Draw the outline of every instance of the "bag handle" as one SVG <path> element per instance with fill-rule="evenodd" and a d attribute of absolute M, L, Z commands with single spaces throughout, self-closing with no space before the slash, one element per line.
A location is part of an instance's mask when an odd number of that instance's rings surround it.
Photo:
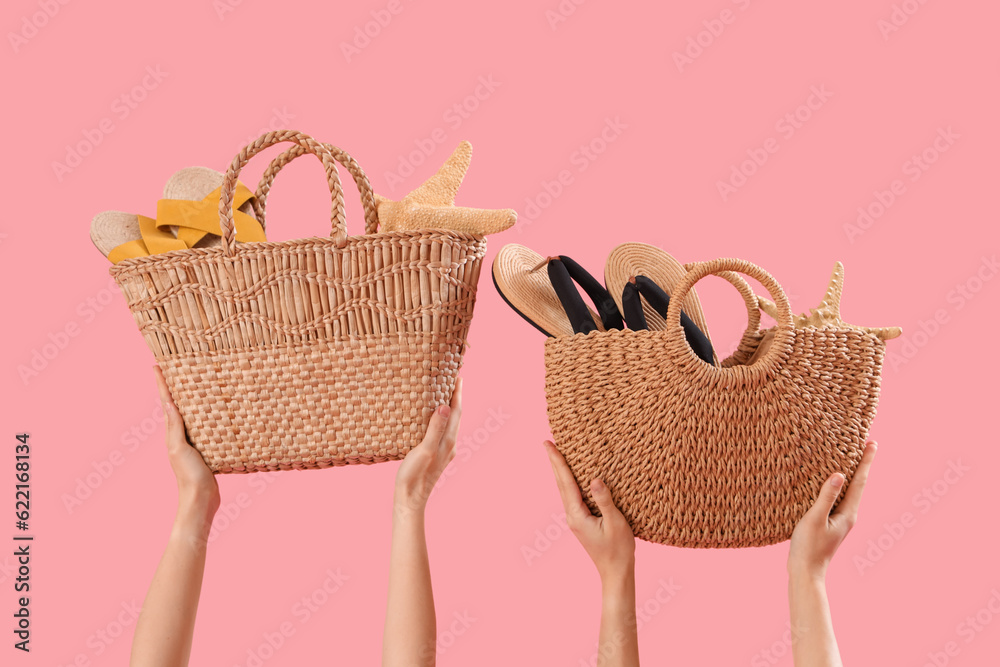
<path fill-rule="evenodd" d="M 368 177 L 357 162 L 345 151 L 331 144 L 321 143 L 341 165 L 347 168 L 354 180 L 360 195 L 365 217 L 365 234 L 371 234 L 377 233 L 379 223 L 375 205 L 374 193 Z M 270 164 L 260 180 L 253 204 L 257 218 L 263 228 L 265 223 L 265 204 L 268 193 L 278 172 L 286 165 L 307 152 L 302 146 L 296 145 L 276 157 Z"/>
<path fill-rule="evenodd" d="M 332 154 L 321 144 L 308 135 L 292 130 L 283 130 L 266 133 L 240 151 L 229 166 L 224 176 L 219 203 L 220 226 L 222 233 L 224 256 L 235 257 L 235 230 L 233 218 L 233 198 L 239 173 L 254 155 L 275 144 L 286 142 L 296 143 L 306 151 L 315 155 L 323 162 L 331 192 L 332 202 L 331 217 L 332 225 L 331 236 L 337 243 L 338 247 L 344 247 L 347 242 L 343 192 L 336 166 L 337 162 Z"/>
<path fill-rule="evenodd" d="M 758 266 L 747 261 L 734 258 L 721 258 L 716 260 L 686 265 L 688 272 L 674 289 L 665 319 L 667 331 L 673 334 L 668 343 L 680 360 L 698 361 L 705 369 L 721 372 L 752 373 L 765 372 L 776 364 L 780 356 L 789 352 L 794 335 L 792 314 L 790 304 L 782 288 L 770 274 Z M 743 274 L 758 280 L 772 296 L 777 307 L 777 320 L 774 343 L 757 362 L 750 366 L 737 366 L 726 368 L 718 368 L 702 363 L 684 340 L 680 323 L 681 303 L 686 295 L 696 282 L 708 275 L 717 275 L 732 283 L 741 293 L 747 306 L 749 318 L 749 324 L 744 335 L 756 333 L 760 323 L 759 300 L 750 287 L 739 274 Z"/>

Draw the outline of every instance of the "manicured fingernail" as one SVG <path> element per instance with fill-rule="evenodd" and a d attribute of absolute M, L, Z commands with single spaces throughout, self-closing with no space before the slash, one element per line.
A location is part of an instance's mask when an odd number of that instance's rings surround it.
<path fill-rule="evenodd" d="M 834 475 L 833 480 L 832 478 L 831 483 L 834 488 L 840 488 L 843 484 L 845 479 L 843 475 L 838 473 Z"/>
<path fill-rule="evenodd" d="M 447 418 L 450 413 L 450 407 L 446 405 L 441 405 L 438 409 L 438 413 L 443 417 Z"/>
<path fill-rule="evenodd" d="M 592 480 L 592 489 L 597 492 L 603 491 L 605 487 L 602 481 L 598 479 Z"/>

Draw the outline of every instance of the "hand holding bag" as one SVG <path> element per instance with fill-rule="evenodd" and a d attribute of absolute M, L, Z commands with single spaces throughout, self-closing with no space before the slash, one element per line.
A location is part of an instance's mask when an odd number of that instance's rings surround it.
<path fill-rule="evenodd" d="M 764 546 L 788 539 L 799 519 L 811 505 L 825 479 L 838 470 L 850 481 L 860 460 L 877 405 L 885 343 L 877 335 L 847 325 L 795 328 L 787 297 L 778 283 L 763 269 L 737 258 L 688 265 L 689 272 L 676 286 L 667 311 L 665 331 L 600 331 L 545 340 L 546 392 L 549 420 L 555 443 L 568 462 L 592 511 L 598 510 L 589 493 L 590 480 L 602 477 L 637 537 L 662 544 L 708 548 Z M 697 281 L 712 273 L 733 283 L 744 297 L 750 320 L 737 351 L 718 367 L 698 359 L 686 341 L 679 319 L 684 297 Z M 774 298 L 777 318 L 769 346 L 747 365 L 764 338 L 757 296 L 737 272 L 756 278 Z"/>

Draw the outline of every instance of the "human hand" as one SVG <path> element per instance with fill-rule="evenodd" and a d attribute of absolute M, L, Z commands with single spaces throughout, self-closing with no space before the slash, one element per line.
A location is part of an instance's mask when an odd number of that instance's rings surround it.
<path fill-rule="evenodd" d="M 828 565 L 839 546 L 856 522 L 860 502 L 878 445 L 873 441 L 868 441 L 851 483 L 837 509 L 831 515 L 831 510 L 839 494 L 845 478 L 842 473 L 835 473 L 824 483 L 814 504 L 799 521 L 792 535 L 787 567 L 791 576 L 804 576 L 815 579 L 824 579 Z"/>
<path fill-rule="evenodd" d="M 590 556 L 603 580 L 610 576 L 632 573 L 634 566 L 635 538 L 632 529 L 623 515 L 614 503 L 610 491 L 601 479 L 591 480 L 591 493 L 603 516 L 594 516 L 583 500 L 581 491 L 565 459 L 551 441 L 545 441 L 544 445 L 549 457 L 566 513 L 567 525 Z"/>
<path fill-rule="evenodd" d="M 215 515 L 220 503 L 220 496 L 217 481 L 200 454 L 187 440 L 183 420 L 171 397 L 161 369 L 155 365 L 155 373 L 161 401 L 166 420 L 166 442 L 169 460 L 177 481 L 180 501 L 204 509 L 210 517 Z"/>
<path fill-rule="evenodd" d="M 434 487 L 444 470 L 455 456 L 456 441 L 462 412 L 462 390 L 463 382 L 460 377 L 456 383 L 450 406 L 440 406 L 432 415 L 425 436 L 420 444 L 410 450 L 404 458 L 397 472 L 395 487 L 395 506 L 397 510 L 414 510 L 422 513 Z"/>

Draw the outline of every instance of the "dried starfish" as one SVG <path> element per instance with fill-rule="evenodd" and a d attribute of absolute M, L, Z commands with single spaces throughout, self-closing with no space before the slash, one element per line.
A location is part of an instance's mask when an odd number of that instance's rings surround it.
<path fill-rule="evenodd" d="M 468 141 L 463 141 L 439 170 L 420 186 L 397 202 L 375 194 L 376 209 L 382 231 L 387 231 L 432 228 L 442 228 L 479 235 L 493 234 L 510 228 L 516 220 L 516 212 L 511 209 L 480 209 L 454 206 L 455 196 L 471 162 L 472 146 Z"/>
<path fill-rule="evenodd" d="M 824 297 L 817 308 L 811 309 L 810 314 L 793 315 L 793 323 L 795 328 L 816 327 L 848 327 L 874 334 L 883 341 L 899 337 L 902 332 L 901 327 L 863 327 L 847 324 L 841 319 L 840 310 L 840 304 L 844 281 L 844 268 L 842 262 L 837 262 L 834 269 L 828 288 Z M 761 310 L 770 316 L 777 319 L 777 309 L 774 303 L 763 297 L 758 297 Z"/>

